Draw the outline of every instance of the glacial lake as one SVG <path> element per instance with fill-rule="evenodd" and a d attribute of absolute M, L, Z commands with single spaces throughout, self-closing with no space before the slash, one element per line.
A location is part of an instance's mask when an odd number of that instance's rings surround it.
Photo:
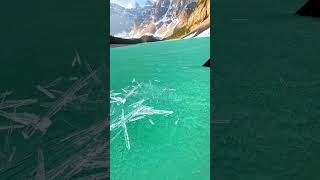
<path fill-rule="evenodd" d="M 114 180 L 141 180 L 145 179 L 160 180 L 181 180 L 202 180 L 210 178 L 210 69 L 202 66 L 210 57 L 210 38 L 197 38 L 182 40 L 140 44 L 115 48 L 110 49 L 110 69 L 111 111 L 110 158 L 110 178 Z M 121 121 L 127 123 L 117 124 Z"/>

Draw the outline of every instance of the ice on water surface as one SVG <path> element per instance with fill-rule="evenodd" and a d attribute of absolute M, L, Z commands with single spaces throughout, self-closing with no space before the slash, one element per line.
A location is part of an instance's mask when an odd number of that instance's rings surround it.
<path fill-rule="evenodd" d="M 146 44 L 139 46 L 128 46 L 124 48 L 112 48 L 110 54 L 110 66 L 116 68 L 110 68 L 111 80 L 111 94 L 110 102 L 112 107 L 110 108 L 112 129 L 110 133 L 111 159 L 111 179 L 125 180 L 130 179 L 152 179 L 156 180 L 167 179 L 184 179 L 188 180 L 199 179 L 209 179 L 202 174 L 209 169 L 209 127 L 210 123 L 209 114 L 209 89 L 209 69 L 204 69 L 200 67 L 209 55 L 209 39 L 200 38 L 187 40 Z M 125 99 L 126 94 L 132 90 L 136 93 Z M 126 139 L 129 139 L 130 149 L 128 151 Z M 134 89 L 139 84 L 141 87 Z M 123 121 L 128 122 L 123 126 Z"/>
<path fill-rule="evenodd" d="M 106 133 L 107 127 L 106 113 L 97 113 L 97 108 L 104 108 L 106 103 L 105 86 L 103 86 L 102 79 L 105 74 L 102 67 L 94 67 L 87 62 L 81 59 L 80 54 L 76 51 L 70 67 L 70 73 L 63 76 L 59 75 L 55 78 L 48 81 L 38 82 L 38 84 L 30 84 L 34 89 L 33 93 L 28 94 L 28 98 L 19 98 L 19 94 L 12 90 L 0 90 L 0 138 L 2 143 L 0 145 L 0 179 L 34 179 L 38 180 L 48 179 L 52 180 L 69 179 L 107 179 L 109 169 L 107 155 L 108 142 Z M 134 91 L 126 97 L 134 96 Z"/>
<path fill-rule="evenodd" d="M 150 123 L 154 126 L 155 122 L 149 118 L 154 115 L 168 116 L 174 113 L 173 111 L 165 109 L 156 109 L 158 96 L 163 96 L 163 92 L 158 85 L 153 85 L 150 80 L 147 83 L 139 82 L 134 78 L 129 86 L 120 89 L 122 90 L 118 92 L 111 90 L 110 95 L 111 113 L 111 117 L 110 132 L 117 132 L 112 138 L 111 142 L 118 137 L 120 133 L 123 133 L 124 137 L 125 144 L 128 150 L 131 148 L 129 134 L 129 127 L 133 126 L 138 121 L 145 121 Z M 150 96 L 150 92 L 157 93 Z M 157 80 L 156 82 L 161 82 Z"/>

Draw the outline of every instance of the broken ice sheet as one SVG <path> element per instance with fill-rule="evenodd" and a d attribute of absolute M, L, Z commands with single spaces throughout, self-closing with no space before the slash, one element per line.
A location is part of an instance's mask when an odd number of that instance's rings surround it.
<path fill-rule="evenodd" d="M 153 125 L 156 123 L 148 117 L 155 115 L 166 116 L 173 114 L 173 111 L 168 110 L 158 109 L 152 106 L 157 106 L 157 102 L 156 98 L 160 97 L 162 92 L 161 88 L 154 85 L 150 81 L 147 83 L 138 82 L 136 79 L 131 80 L 132 85 L 125 88 L 121 88 L 121 92 L 115 92 L 113 89 L 110 93 L 110 101 L 112 113 L 111 116 L 111 120 L 110 131 L 117 131 L 116 136 L 111 137 L 112 141 L 118 136 L 120 132 L 124 134 L 124 138 L 125 144 L 128 150 L 131 148 L 129 131 L 130 127 L 134 126 L 135 122 L 144 120 L 147 121 Z"/>
<path fill-rule="evenodd" d="M 14 125 L 10 126 L 0 126 L 0 131 L 3 130 L 17 129 L 19 129 L 25 127 L 24 125 Z"/>
<path fill-rule="evenodd" d="M 12 91 L 6 91 L 0 94 L 1 103 L 3 103 L 5 101 L 6 97 L 12 94 Z"/>
<path fill-rule="evenodd" d="M 34 104 L 38 102 L 38 99 L 23 99 L 19 100 L 6 100 L 1 103 L 0 104 L 0 109 L 15 108 L 21 107 L 22 106 L 26 106 Z"/>
<path fill-rule="evenodd" d="M 42 149 L 38 149 L 38 165 L 36 171 L 35 180 L 42 180 L 46 179 L 45 172 L 45 166 L 44 157 Z"/>
<path fill-rule="evenodd" d="M 38 90 L 45 94 L 47 96 L 52 99 L 56 98 L 55 97 L 52 93 L 43 87 L 39 85 L 36 86 Z"/>
<path fill-rule="evenodd" d="M 67 179 L 81 173 L 83 171 L 87 171 L 93 169 L 97 169 L 101 168 L 103 169 L 107 168 L 108 164 L 106 161 L 107 153 L 107 143 L 103 135 L 106 128 L 105 122 L 100 122 L 102 123 L 97 123 L 91 127 L 79 132 L 76 132 L 65 138 L 60 141 L 61 145 L 74 144 L 78 150 L 74 153 L 67 157 L 67 159 L 52 169 L 48 170 L 48 175 L 49 179 L 61 179 L 59 178 Z M 68 152 L 68 149 L 60 149 L 63 151 Z"/>
<path fill-rule="evenodd" d="M 100 179 L 108 176 L 108 168 L 106 132 L 107 128 L 105 114 L 97 115 L 97 107 L 103 107 L 102 103 L 105 103 L 105 94 L 106 90 L 101 85 L 101 80 L 104 75 L 101 71 L 104 67 L 95 68 L 83 60 L 80 62 L 80 56 L 77 51 L 75 58 L 77 68 L 68 67 L 73 70 L 61 76 L 60 73 L 56 78 L 40 82 L 30 83 L 30 88 L 34 88 L 35 91 L 27 93 L 29 99 L 19 98 L 19 94 L 14 93 L 14 98 L 11 91 L 0 91 L 0 131 L 1 135 L 0 142 L 0 179 L 78 179 L 87 177 Z M 75 123 L 80 126 L 71 127 L 64 122 Z M 87 116 L 79 118 L 79 114 L 84 114 Z M 99 169 L 105 173 L 98 172 L 94 169 Z M 69 77 L 78 77 L 70 80 Z M 47 132 L 49 127 L 53 129 Z M 40 131 L 39 135 L 34 133 Z M 81 105 L 81 108 L 75 108 Z"/>
<path fill-rule="evenodd" d="M 51 82 L 43 86 L 45 88 L 50 88 L 57 85 L 58 83 L 62 81 L 63 78 L 62 77 L 58 77 L 58 78 Z"/>
<path fill-rule="evenodd" d="M 75 55 L 72 62 L 72 66 L 73 68 L 76 64 L 81 65 L 81 61 L 80 56 L 77 50 L 75 51 Z"/>

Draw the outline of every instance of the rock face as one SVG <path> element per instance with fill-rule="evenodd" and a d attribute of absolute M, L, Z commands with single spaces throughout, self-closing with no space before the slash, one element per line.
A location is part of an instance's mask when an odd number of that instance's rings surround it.
<path fill-rule="evenodd" d="M 300 15 L 305 16 L 320 17 L 320 0 L 309 0 L 303 7 L 296 12 L 296 14 Z"/>
<path fill-rule="evenodd" d="M 175 28 L 183 26 L 187 23 L 189 17 L 193 11 L 196 4 L 196 0 L 158 0 L 153 3 L 150 1 L 148 1 L 143 9 L 141 14 L 137 18 L 135 21 L 133 30 L 130 32 L 130 36 L 137 38 L 141 37 L 143 35 L 153 35 L 157 37 L 164 38 L 169 36 L 173 34 Z"/>

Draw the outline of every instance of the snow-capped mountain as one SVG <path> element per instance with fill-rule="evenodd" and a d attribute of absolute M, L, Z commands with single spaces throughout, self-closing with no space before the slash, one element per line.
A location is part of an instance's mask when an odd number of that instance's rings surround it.
<path fill-rule="evenodd" d="M 135 21 L 134 26 L 131 32 L 130 31 L 130 36 L 133 37 L 138 38 L 144 35 L 152 35 L 157 37 L 164 38 L 169 36 L 173 34 L 175 28 L 185 25 L 190 15 L 193 11 L 196 6 L 196 0 L 158 0 L 153 3 L 150 1 L 145 5 L 142 12 Z"/>
<path fill-rule="evenodd" d="M 111 5 L 111 33 L 119 37 L 134 38 L 139 38 L 145 35 L 150 35 L 155 37 L 164 38 L 172 37 L 173 38 L 181 38 L 196 31 L 202 31 L 209 29 L 210 15 L 210 0 L 158 0 L 154 1 L 148 0 L 143 7 L 136 5 L 136 8 L 127 9 L 117 5 Z M 119 33 L 123 32 L 123 34 Z"/>
<path fill-rule="evenodd" d="M 134 21 L 139 15 L 141 11 L 141 7 L 136 3 L 136 4 L 135 8 L 130 8 L 132 9 L 125 8 L 117 4 L 111 3 L 110 4 L 110 31 L 111 35 L 120 35 L 121 37 L 121 34 L 125 36 L 131 31 L 134 23 Z"/>
<path fill-rule="evenodd" d="M 135 1 L 137 0 L 110 0 L 110 4 L 116 4 L 127 9 L 129 9 L 136 8 L 138 4 L 138 3 L 136 2 L 140 0 Z"/>

